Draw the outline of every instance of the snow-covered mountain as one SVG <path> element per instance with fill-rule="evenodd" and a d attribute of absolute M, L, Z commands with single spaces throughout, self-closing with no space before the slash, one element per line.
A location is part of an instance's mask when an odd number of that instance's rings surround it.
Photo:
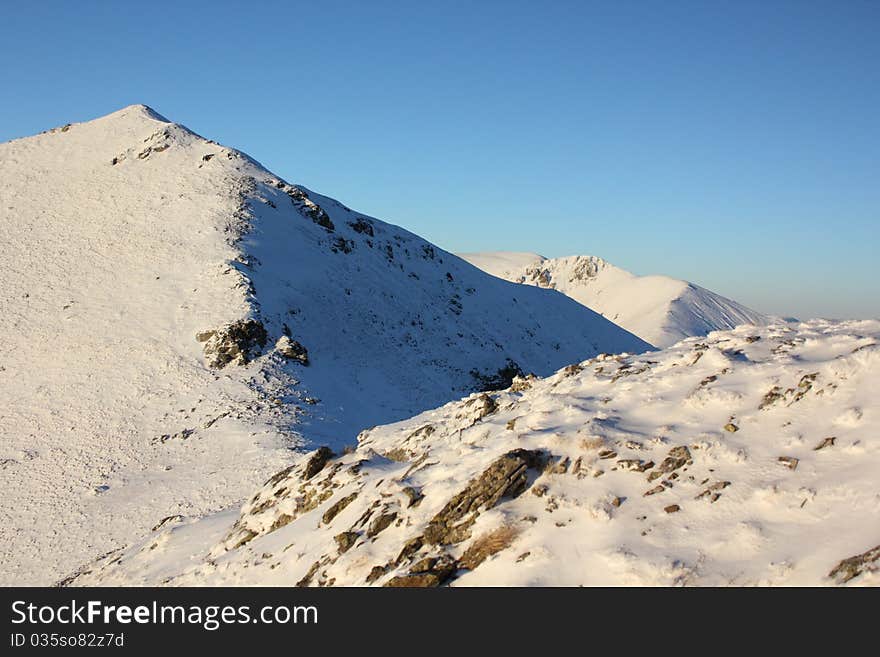
<path fill-rule="evenodd" d="M 664 276 L 638 276 L 619 268 L 596 256 L 575 256 L 549 259 L 533 253 L 503 252 L 460 254 L 461 257 L 487 272 L 506 280 L 557 290 L 599 313 L 657 347 L 667 347 L 686 337 L 705 335 L 714 330 L 730 329 L 742 324 L 764 325 L 772 321 L 768 317 L 692 283 Z"/>
<path fill-rule="evenodd" d="M 147 539 L 98 561 L 66 581 L 70 584 L 217 584 L 434 586 L 439 585 L 880 585 L 880 492 L 880 418 L 875 394 L 880 384 L 880 321 L 833 323 L 816 321 L 804 324 L 745 327 L 685 340 L 665 350 L 639 356 L 603 355 L 567 367 L 544 379 L 518 378 L 507 391 L 476 394 L 405 421 L 362 432 L 357 450 L 339 456 L 319 449 L 269 479 L 243 507 L 199 519 L 172 518 Z"/>
<path fill-rule="evenodd" d="M 237 505 L 264 478 L 296 458 L 289 448 L 321 444 L 340 449 L 366 427 L 402 419 L 480 388 L 504 387 L 518 371 L 543 373 L 602 352 L 644 352 L 650 345 L 565 296 L 498 280 L 407 231 L 356 212 L 333 200 L 284 181 L 242 153 L 207 140 L 139 105 L 90 122 L 70 125 L 0 145 L 0 468 L 3 474 L 0 501 L 0 584 L 46 584 L 98 554 L 131 542 L 169 515 L 195 516 Z"/>

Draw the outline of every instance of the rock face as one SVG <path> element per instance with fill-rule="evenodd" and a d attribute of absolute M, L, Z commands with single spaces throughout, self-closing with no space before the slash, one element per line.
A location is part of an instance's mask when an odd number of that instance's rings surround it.
<path fill-rule="evenodd" d="M 520 449 L 515 449 L 505 454 L 498 459 L 477 478 L 471 481 L 465 489 L 451 499 L 431 520 L 424 533 L 424 541 L 428 544 L 451 544 L 460 542 L 470 535 L 469 528 L 475 521 L 481 509 L 490 509 L 505 497 L 513 498 L 522 493 L 528 486 L 527 469 L 536 468 L 544 462 L 545 456 L 539 452 Z"/>
<path fill-rule="evenodd" d="M 230 364 L 239 365 L 245 365 L 258 354 L 267 342 L 267 331 L 260 320 L 245 319 L 227 325 L 219 329 L 203 331 L 196 335 L 196 339 L 204 344 L 204 350 L 207 363 L 210 367 L 220 369 Z"/>

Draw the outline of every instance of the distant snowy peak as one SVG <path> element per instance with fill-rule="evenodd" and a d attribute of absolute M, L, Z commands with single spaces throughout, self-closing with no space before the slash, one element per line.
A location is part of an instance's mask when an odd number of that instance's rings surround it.
<path fill-rule="evenodd" d="M 738 303 L 689 282 L 664 276 L 637 276 L 596 256 L 573 256 L 549 259 L 534 253 L 506 252 L 460 254 L 465 260 L 491 274 L 513 282 L 557 290 L 599 313 L 657 347 L 669 346 L 686 337 L 705 335 L 714 330 L 730 329 L 742 324 L 766 325 L 772 319 Z"/>

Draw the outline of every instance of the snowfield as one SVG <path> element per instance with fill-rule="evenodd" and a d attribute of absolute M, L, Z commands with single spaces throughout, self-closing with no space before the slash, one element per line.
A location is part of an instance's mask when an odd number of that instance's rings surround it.
<path fill-rule="evenodd" d="M 296 450 L 326 444 L 338 451 L 366 427 L 397 421 L 482 388 L 504 386 L 518 372 L 546 375 L 566 364 L 606 352 L 645 352 L 650 345 L 563 295 L 501 281 L 406 231 L 354 211 L 333 200 L 285 182 L 242 153 L 209 141 L 137 104 L 99 119 L 0 144 L 0 470 L 0 584 L 50 584 L 100 555 L 137 541 L 168 516 L 198 517 L 238 506 L 267 476 L 299 458 Z"/>
<path fill-rule="evenodd" d="M 511 252 L 461 254 L 462 258 L 491 274 L 510 281 L 557 290 L 599 313 L 657 347 L 671 346 L 683 338 L 705 335 L 714 330 L 730 329 L 743 324 L 766 325 L 773 319 L 692 283 L 664 276 L 638 276 L 619 268 L 596 256 L 575 256 L 549 259 L 536 254 Z"/>
<path fill-rule="evenodd" d="M 73 575 L 67 584 L 280 585 L 474 586 L 484 585 L 880 585 L 880 414 L 875 396 L 880 382 L 880 321 L 822 322 L 721 330 L 643 355 L 600 355 L 562 369 L 545 378 L 519 377 L 507 390 L 475 394 L 404 421 L 362 432 L 355 451 L 339 454 L 317 449 L 269 479 L 242 507 L 202 518 L 173 518 L 145 540 L 111 554 Z"/>

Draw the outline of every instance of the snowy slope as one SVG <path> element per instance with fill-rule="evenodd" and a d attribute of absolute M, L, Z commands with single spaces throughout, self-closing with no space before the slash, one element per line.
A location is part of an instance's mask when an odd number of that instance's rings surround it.
<path fill-rule="evenodd" d="M 180 518 L 142 542 L 99 561 L 67 582 L 74 584 L 125 584 L 436 585 L 772 585 L 880 585 L 880 491 L 880 412 L 874 395 L 880 382 L 880 322 L 814 323 L 736 329 L 682 341 L 669 349 L 641 356 L 602 356 L 565 368 L 545 379 L 518 379 L 512 388 L 451 403 L 406 421 L 363 432 L 356 451 L 335 457 L 319 450 L 271 478 L 244 507 L 198 520 Z"/>
<path fill-rule="evenodd" d="M 743 324 L 765 325 L 770 318 L 692 283 L 664 276 L 637 276 L 594 256 L 576 256 L 548 259 L 536 254 L 511 252 L 484 253 L 460 254 L 463 258 L 485 271 L 506 280 L 555 289 L 587 306 L 657 347 L 667 347 L 686 337 L 704 335 L 714 330 L 728 329 Z"/>
<path fill-rule="evenodd" d="M 359 214 L 330 199 L 286 183 L 243 154 L 204 139 L 143 106 L 131 106 L 100 119 L 0 145 L 0 470 L 3 474 L 0 504 L 0 583 L 45 584 L 100 554 L 135 540 L 167 515 L 201 515 L 236 504 L 270 473 L 291 461 L 291 447 L 327 443 L 339 449 L 366 426 L 398 420 L 484 386 L 510 359 L 525 370 L 543 373 L 599 352 L 644 351 L 649 345 L 563 296 L 501 282 L 404 230 Z"/>

